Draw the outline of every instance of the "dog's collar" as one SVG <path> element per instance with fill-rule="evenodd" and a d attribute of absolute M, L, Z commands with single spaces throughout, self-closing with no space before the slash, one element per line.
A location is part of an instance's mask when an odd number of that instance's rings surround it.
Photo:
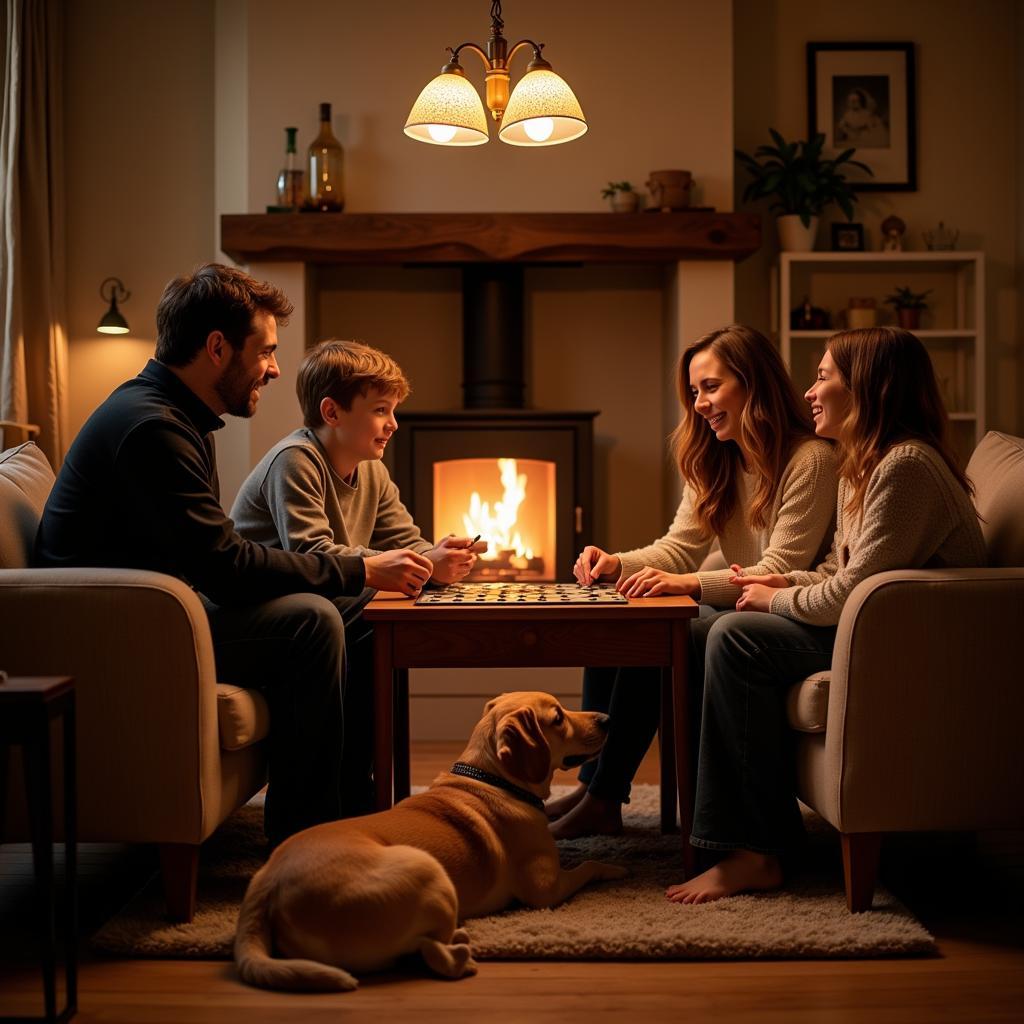
<path fill-rule="evenodd" d="M 499 776 L 490 773 L 464 762 L 456 762 L 450 769 L 451 774 L 467 777 L 503 790 L 539 810 L 543 811 L 544 803 L 539 797 L 525 789 L 518 786 Z"/>

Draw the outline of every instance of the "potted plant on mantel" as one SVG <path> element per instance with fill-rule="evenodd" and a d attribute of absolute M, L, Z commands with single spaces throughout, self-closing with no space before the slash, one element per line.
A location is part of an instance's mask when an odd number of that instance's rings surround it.
<path fill-rule="evenodd" d="M 743 200 L 773 198 L 770 209 L 781 211 L 778 220 L 780 244 L 783 251 L 809 251 L 813 249 L 820 215 L 824 208 L 834 203 L 839 206 L 848 221 L 852 220 L 856 196 L 841 169 L 853 167 L 872 173 L 864 163 L 850 159 L 856 151 L 852 148 L 843 151 L 833 158 L 822 157 L 825 135 L 819 132 L 809 141 L 786 142 L 776 130 L 770 128 L 770 134 L 775 144 L 759 146 L 753 156 L 737 150 L 736 157 L 753 178 L 744 191 Z"/>
<path fill-rule="evenodd" d="M 892 294 L 883 301 L 895 308 L 900 327 L 910 331 L 919 329 L 922 310 L 929 308 L 926 299 L 933 289 L 920 293 L 913 292 L 909 286 L 898 286 Z"/>
<path fill-rule="evenodd" d="M 601 191 L 602 198 L 609 199 L 613 211 L 620 213 L 632 213 L 637 211 L 640 198 L 629 181 L 611 182 Z"/>

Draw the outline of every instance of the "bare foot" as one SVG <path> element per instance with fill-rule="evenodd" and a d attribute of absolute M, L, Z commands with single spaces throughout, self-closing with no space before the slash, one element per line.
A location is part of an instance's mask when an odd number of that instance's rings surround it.
<path fill-rule="evenodd" d="M 560 797 L 548 800 L 544 807 L 547 818 L 551 821 L 557 820 L 575 808 L 587 793 L 589 787 L 584 783 L 580 783 L 572 792 Z"/>
<path fill-rule="evenodd" d="M 780 887 L 782 883 L 782 872 L 779 859 L 774 856 L 761 854 L 746 850 L 737 850 L 715 865 L 689 881 L 669 887 L 666 891 L 666 898 L 673 902 L 691 904 L 709 902 L 750 890 L 772 890 Z"/>
<path fill-rule="evenodd" d="M 589 792 L 584 794 L 577 806 L 556 821 L 549 824 L 549 831 L 555 839 L 570 839 L 593 835 L 619 835 L 622 831 L 622 804 L 615 802 L 593 797 Z"/>

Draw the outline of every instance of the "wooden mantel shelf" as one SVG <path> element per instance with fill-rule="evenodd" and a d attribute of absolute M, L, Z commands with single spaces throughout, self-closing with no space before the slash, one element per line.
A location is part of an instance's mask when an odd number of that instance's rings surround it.
<path fill-rule="evenodd" d="M 223 215 L 221 219 L 221 249 L 237 262 L 248 264 L 259 262 L 357 263 L 361 264 L 503 262 L 670 263 L 682 260 L 741 260 L 760 248 L 760 223 L 757 215 L 692 211 L 671 213 L 557 213 L 259 214 Z"/>

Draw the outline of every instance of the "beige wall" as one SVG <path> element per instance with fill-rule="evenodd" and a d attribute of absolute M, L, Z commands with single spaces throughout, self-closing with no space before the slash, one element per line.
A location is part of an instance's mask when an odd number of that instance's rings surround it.
<path fill-rule="evenodd" d="M 788 135 L 805 133 L 804 44 L 808 39 L 913 39 L 919 43 L 919 193 L 872 196 L 862 207 L 869 234 L 891 209 L 907 219 L 912 237 L 941 218 L 961 228 L 961 246 L 983 248 L 989 256 L 989 388 L 993 424 L 1021 432 L 1019 262 L 1024 235 L 1020 218 L 1022 88 L 1012 69 L 1023 53 L 1020 5 L 1008 0 L 982 0 L 968 8 L 958 0 L 865 1 L 851 29 L 849 4 L 803 0 L 639 0 L 626 10 L 611 0 L 515 0 L 504 12 L 510 40 L 530 33 L 547 44 L 546 55 L 577 91 L 594 129 L 579 143 L 527 152 L 497 143 L 461 152 L 416 144 L 403 137 L 400 127 L 413 98 L 444 61 L 444 47 L 487 37 L 487 5 L 481 0 L 397 1 L 386 6 L 318 0 L 287 10 L 269 0 L 94 0 L 69 5 L 66 48 L 68 266 L 72 426 L 76 428 L 113 387 L 137 371 L 152 351 L 154 306 L 168 278 L 216 254 L 220 212 L 260 211 L 271 200 L 286 125 L 298 125 L 300 148 L 313 138 L 318 102 L 333 102 L 335 130 L 346 147 L 349 210 L 601 210 L 600 187 L 611 178 L 643 183 L 650 169 L 685 166 L 700 182 L 695 201 L 730 209 L 733 195 L 731 147 L 753 148 L 772 124 Z M 675 484 L 660 447 L 674 416 L 667 371 L 682 344 L 732 307 L 732 275 L 707 265 L 669 276 L 665 289 L 650 270 L 546 269 L 529 274 L 531 395 L 536 404 L 598 408 L 599 531 L 611 547 L 647 541 L 663 525 Z M 453 404 L 458 397 L 457 300 L 447 271 L 334 272 L 327 293 L 306 301 L 306 278 L 297 267 L 261 268 L 288 287 L 300 308 L 284 347 L 285 373 L 252 425 L 236 421 L 218 438 L 226 498 L 268 443 L 294 423 L 293 372 L 304 345 L 322 332 L 355 333 L 394 349 L 415 379 L 414 405 Z M 742 318 L 767 326 L 771 230 L 767 249 L 737 270 L 737 307 Z M 134 294 L 123 310 L 134 330 L 128 340 L 101 339 L 93 332 L 102 308 L 96 289 L 109 274 L 119 274 Z M 479 701 L 465 697 L 450 717 L 451 735 L 460 735 Z M 445 679 L 425 680 L 420 692 L 469 692 Z M 467 74 L 479 86 L 483 71 L 467 56 Z M 624 79 L 617 72 L 625 58 L 634 64 Z"/>
<path fill-rule="evenodd" d="M 1024 432 L 1024 326 L 1020 318 L 1021 193 L 1024 170 L 1021 139 L 1024 131 L 1020 78 L 1024 52 L 1021 41 L 1022 5 L 1014 0 L 984 0 L 968 5 L 961 0 L 867 0 L 857 5 L 855 22 L 849 4 L 808 0 L 734 0 L 735 146 L 749 153 L 768 138 L 768 127 L 776 127 L 787 139 L 807 137 L 805 44 L 809 41 L 914 41 L 917 45 L 918 191 L 863 194 L 854 218 L 865 225 L 870 249 L 879 247 L 879 222 L 893 212 L 908 224 L 908 248 L 924 249 L 921 232 L 941 220 L 960 229 L 959 249 L 985 251 L 987 263 L 987 367 L 989 428 Z M 769 271 L 778 253 L 773 227 L 766 214 L 765 247 L 737 270 L 737 316 L 760 327 L 769 325 Z M 736 179 L 737 202 L 748 177 L 740 171 Z M 818 246 L 828 248 L 828 223 L 820 230 Z"/>
<path fill-rule="evenodd" d="M 213 215 L 213 9 L 208 0 L 176 0 L 172 6 L 149 0 L 106 0 L 67 4 L 65 48 L 65 187 L 66 191 L 70 425 L 73 433 L 114 387 L 139 371 L 152 354 L 155 337 L 155 305 L 166 283 L 177 274 L 213 256 L 216 250 Z M 95 327 L 105 309 L 98 292 L 102 279 L 117 275 L 133 294 L 121 307 L 132 334 L 115 339 L 96 335 Z"/>
<path fill-rule="evenodd" d="M 298 125 L 300 149 L 313 138 L 319 101 L 333 102 L 335 131 L 346 147 L 348 210 L 603 210 L 600 188 L 611 178 L 642 185 L 651 169 L 685 166 L 699 182 L 693 201 L 730 209 L 732 197 L 731 4 L 641 0 L 629 10 L 629 23 L 645 34 L 640 57 L 621 86 L 617 67 L 639 51 L 623 43 L 621 6 L 608 0 L 555 3 L 519 0 L 505 14 L 509 40 L 529 34 L 548 45 L 544 55 L 573 85 L 594 128 L 582 141 L 563 147 L 528 152 L 496 143 L 462 152 L 414 144 L 400 129 L 412 100 L 445 60 L 444 47 L 486 38 L 489 20 L 482 0 L 406 1 L 380 6 L 314 0 L 287 16 L 270 0 L 143 2 L 98 0 L 71 6 L 67 45 L 69 259 L 73 424 L 76 428 L 113 387 L 138 370 L 153 349 L 153 308 L 166 279 L 216 254 L 219 213 L 260 210 L 274 200 L 273 183 L 282 158 L 284 125 Z M 732 316 L 732 268 L 705 267 L 688 295 L 685 280 L 650 269 L 540 268 L 529 273 L 527 335 L 532 399 L 537 405 L 598 409 L 598 530 L 612 548 L 646 542 L 663 527 L 674 484 L 663 460 L 663 439 L 675 415 L 665 373 L 692 332 Z M 273 439 L 294 425 L 293 372 L 304 345 L 325 333 L 356 334 L 396 352 L 417 387 L 410 408 L 459 404 L 458 300 L 450 271 L 331 271 L 323 294 L 308 288 L 322 276 L 283 265 L 253 268 L 287 287 L 299 308 L 282 341 L 283 379 L 268 394 L 256 421 L 231 423 L 218 439 L 224 497 L 229 501 L 240 480 Z M 118 273 L 134 294 L 124 309 L 134 334 L 121 342 L 96 337 L 99 280 Z M 451 691 L 448 678 L 422 682 L 421 692 Z M 466 72 L 481 85 L 482 68 L 467 55 Z M 465 724 L 452 720 L 451 735 L 462 735 Z M 113 122 L 117 142 L 106 141 Z"/>

